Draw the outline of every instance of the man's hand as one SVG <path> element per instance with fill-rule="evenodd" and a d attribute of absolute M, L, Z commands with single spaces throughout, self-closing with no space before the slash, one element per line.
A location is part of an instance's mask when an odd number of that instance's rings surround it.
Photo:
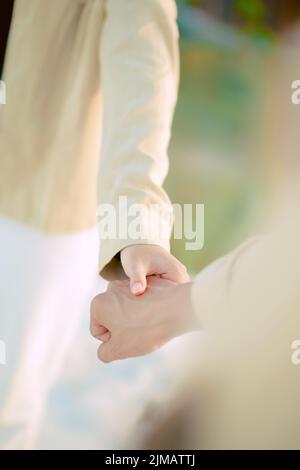
<path fill-rule="evenodd" d="M 133 296 L 129 288 L 129 281 L 114 281 L 110 283 L 106 293 L 97 295 L 92 301 L 91 312 L 91 334 L 103 342 L 98 349 L 98 358 L 106 363 L 114 360 L 143 355 L 150 353 L 174 337 L 199 328 L 198 322 L 192 307 L 190 291 L 191 283 L 177 284 L 156 276 L 152 276 L 147 279 L 147 288 L 143 296 Z"/>
<path fill-rule="evenodd" d="M 178 283 L 184 283 L 190 280 L 185 266 L 181 263 L 165 249 L 157 245 L 138 244 L 124 248 L 121 252 L 121 262 L 124 270 L 130 281 L 130 290 L 135 295 L 142 295 L 147 287 L 146 276 L 154 275 L 158 275 L 162 278 Z"/>

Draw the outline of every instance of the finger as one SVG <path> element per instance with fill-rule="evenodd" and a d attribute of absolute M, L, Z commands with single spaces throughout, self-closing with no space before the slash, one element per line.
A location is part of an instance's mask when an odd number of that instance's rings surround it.
<path fill-rule="evenodd" d="M 97 354 L 100 361 L 107 363 L 111 362 L 115 359 L 113 354 L 112 341 L 111 339 L 110 341 L 104 342 L 99 346 Z"/>
<path fill-rule="evenodd" d="M 103 300 L 106 294 L 100 294 L 93 299 L 91 303 L 90 326 L 90 331 L 93 337 L 98 338 L 104 334 L 109 330 L 108 325 L 106 325 L 106 319 L 105 310 L 106 312 L 105 303 Z"/>
<path fill-rule="evenodd" d="M 146 276 L 144 275 L 139 276 L 141 277 L 134 277 L 130 279 L 130 288 L 132 293 L 137 296 L 140 295 L 141 295 L 145 292 L 146 288 Z"/>
<path fill-rule="evenodd" d="M 147 284 L 146 278 L 146 274 L 145 269 L 142 263 L 134 261 L 133 261 L 131 265 L 127 267 L 127 275 L 129 276 L 130 280 L 130 289 L 132 293 L 133 294 L 137 296 L 142 294 L 145 292 Z"/>
<path fill-rule="evenodd" d="M 99 323 L 95 317 L 91 313 L 90 324 L 90 332 L 92 336 L 96 338 L 101 340 L 101 337 L 107 333 L 108 331 L 108 329 L 103 325 L 99 324 Z"/>

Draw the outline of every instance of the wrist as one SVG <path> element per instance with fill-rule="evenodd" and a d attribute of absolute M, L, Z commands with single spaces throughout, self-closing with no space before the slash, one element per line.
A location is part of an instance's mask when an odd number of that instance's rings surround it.
<path fill-rule="evenodd" d="M 171 338 L 177 336 L 200 329 L 199 321 L 196 313 L 194 310 L 191 296 L 192 282 L 178 284 L 171 288 L 169 294 L 170 303 L 167 307 L 168 312 L 167 313 L 170 327 L 169 329 Z"/>

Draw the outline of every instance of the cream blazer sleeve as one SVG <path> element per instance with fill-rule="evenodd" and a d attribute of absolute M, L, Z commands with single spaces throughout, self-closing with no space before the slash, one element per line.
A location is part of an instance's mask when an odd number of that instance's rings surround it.
<path fill-rule="evenodd" d="M 192 292 L 193 302 L 203 328 L 208 332 L 210 355 L 213 360 L 211 370 L 214 378 L 217 382 L 214 398 L 210 404 L 211 409 L 210 421 L 212 429 L 207 442 L 207 448 L 228 449 L 264 449 L 299 448 L 300 430 L 300 410 L 299 401 L 300 379 L 300 349 L 299 345 L 300 319 L 299 312 L 300 306 L 299 283 L 300 276 L 299 223 L 295 221 L 297 212 L 293 210 L 292 219 L 287 221 L 283 216 L 280 221 L 281 228 L 246 243 L 197 277 Z"/>
<path fill-rule="evenodd" d="M 119 198 L 126 195 L 129 205 L 139 203 L 147 205 L 157 204 L 170 209 L 170 201 L 161 186 L 168 170 L 167 148 L 169 142 L 172 119 L 177 96 L 179 68 L 177 16 L 175 0 L 107 0 L 100 52 L 101 66 L 101 80 L 103 96 L 103 138 L 98 188 L 99 192 L 98 200 L 100 204 L 113 204 L 117 211 Z M 169 249 L 169 237 L 158 239 L 147 235 L 144 239 L 134 240 L 128 238 L 100 239 L 100 257 L 99 266 L 101 274 L 109 278 L 119 264 L 116 256 L 122 248 L 137 243 L 158 244 Z M 160 221 L 165 227 L 164 233 L 171 233 L 172 217 Z M 127 214 L 120 214 L 121 218 Z"/>

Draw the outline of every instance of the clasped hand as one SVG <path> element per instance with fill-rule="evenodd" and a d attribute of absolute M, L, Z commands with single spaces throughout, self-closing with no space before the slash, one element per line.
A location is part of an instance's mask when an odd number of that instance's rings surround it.
<path fill-rule="evenodd" d="M 176 336 L 197 328 L 197 322 L 192 307 L 190 297 L 191 284 L 185 268 L 171 255 L 161 247 L 152 245 L 136 245 L 124 249 L 121 253 L 121 259 L 124 270 L 129 279 L 124 280 L 118 280 L 110 282 L 105 293 L 97 295 L 93 300 L 91 306 L 91 334 L 101 342 L 98 351 L 98 358 L 105 362 L 148 354 L 161 346 Z M 138 283 L 142 283 L 142 288 L 137 291 L 133 288 Z"/>

